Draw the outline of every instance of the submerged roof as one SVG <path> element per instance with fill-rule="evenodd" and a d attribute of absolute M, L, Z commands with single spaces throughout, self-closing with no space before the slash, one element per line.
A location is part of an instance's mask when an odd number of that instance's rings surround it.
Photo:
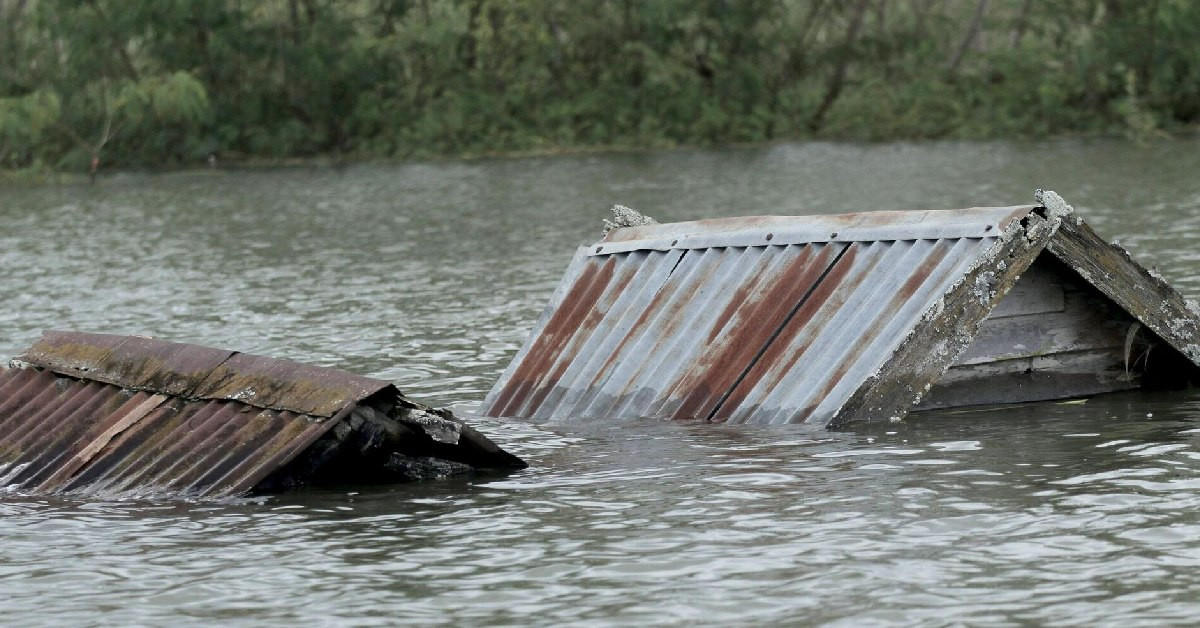
<path fill-rule="evenodd" d="M 14 361 L 15 368 L 0 371 L 0 484 L 40 492 L 75 492 L 112 495 L 174 493 L 203 498 L 244 494 L 309 446 L 362 400 L 380 394 L 399 394 L 390 383 L 323 368 L 254 355 L 145 338 L 71 332 L 46 332 L 38 343 Z"/>
<path fill-rule="evenodd" d="M 644 417 L 771 423 L 878 419 L 904 415 L 970 342 L 979 325 L 1038 254 L 1048 249 L 1192 360 L 1197 361 L 1197 317 L 1178 294 L 1131 261 L 1123 249 L 1103 242 L 1068 210 L 1031 205 L 944 211 L 878 212 L 831 216 L 735 218 L 617 228 L 596 244 L 581 248 L 528 340 L 484 401 L 483 415 L 543 418 Z M 1160 292 L 1165 300 L 1151 300 L 1159 312 L 1147 312 L 1147 297 Z M 1125 284 L 1154 288 L 1137 295 Z"/>

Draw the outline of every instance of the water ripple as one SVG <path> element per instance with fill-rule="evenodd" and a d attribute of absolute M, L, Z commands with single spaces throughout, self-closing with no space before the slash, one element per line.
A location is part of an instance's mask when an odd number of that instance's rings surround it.
<path fill-rule="evenodd" d="M 605 425 L 535 424 L 469 416 L 471 423 L 533 464 L 520 473 L 395 486 L 311 488 L 283 496 L 210 504 L 133 501 L 80 502 L 15 494 L 0 495 L 0 613 L 11 624 L 461 625 L 466 624 L 770 624 L 887 625 L 1191 623 L 1200 610 L 1200 394 L 1117 394 L 1074 405 L 1040 404 L 958 413 L 924 413 L 903 422 L 832 433 L 804 426 L 746 427 L 631 421 Z M 715 216 L 1013 204 L 1046 184 L 1063 192 L 1107 238 L 1117 238 L 1192 296 L 1200 295 L 1200 199 L 1193 182 L 1200 160 L 1195 140 L 1140 146 L 1104 141 L 1013 144 L 784 145 L 734 150 L 256 171 L 122 176 L 91 186 L 0 189 L 0 259 L 6 278 L 0 285 L 0 355 L 15 355 L 47 327 L 137 333 L 271 354 L 388 378 L 416 397 L 471 413 L 520 345 L 577 245 L 595 238 L 607 204 L 622 201 L 667 221 Z"/>

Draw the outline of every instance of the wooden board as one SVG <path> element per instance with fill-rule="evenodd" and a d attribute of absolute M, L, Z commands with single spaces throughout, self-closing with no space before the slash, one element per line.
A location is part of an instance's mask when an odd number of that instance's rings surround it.
<path fill-rule="evenodd" d="M 1068 214 L 1047 247 L 988 318 L 981 323 L 978 334 L 960 358 L 944 373 L 915 410 L 1069 398 L 1126 390 L 1141 386 L 1180 385 L 1198 370 L 1182 352 L 1196 345 L 1197 317 L 1176 291 L 1132 260 L 1124 248 L 1103 242 L 1087 225 Z"/>
<path fill-rule="evenodd" d="M 1136 371 L 1126 372 L 1120 348 L 1077 351 L 952 367 L 930 390 L 927 396 L 914 410 L 1073 398 L 1137 388 L 1141 385 L 1141 375 Z"/>
<path fill-rule="evenodd" d="M 1043 253 L 1020 279 L 1004 300 L 980 326 L 977 336 L 952 367 L 1086 350 L 1111 349 L 1122 352 L 1126 334 L 1135 322 L 1133 318 L 1047 253 Z M 1002 306 L 1015 300 L 1015 305 Z"/>
<path fill-rule="evenodd" d="M 1174 288 L 1133 260 L 1127 251 L 1119 245 L 1105 242 L 1089 226 L 1076 216 L 1071 215 L 1064 218 L 1058 231 L 1047 245 L 1047 249 L 1090 284 L 1132 315 L 1189 360 L 1194 365 L 1200 365 L 1200 315 Z"/>
<path fill-rule="evenodd" d="M 989 321 L 1002 318 L 1063 311 L 1065 307 L 1065 283 L 1064 278 L 1059 270 L 1046 263 L 1045 255 L 1040 255 L 1033 265 L 1023 273 L 1018 281 L 998 305 L 991 312 L 988 317 Z"/>

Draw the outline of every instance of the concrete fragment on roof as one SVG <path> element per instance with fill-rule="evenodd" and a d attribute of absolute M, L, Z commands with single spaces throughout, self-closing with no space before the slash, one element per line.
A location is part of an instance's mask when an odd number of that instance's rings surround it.
<path fill-rule="evenodd" d="M 0 485 L 30 492 L 101 496 L 181 496 L 195 498 L 231 497 L 253 491 L 277 491 L 313 481 L 380 482 L 407 480 L 481 468 L 521 468 L 525 464 L 449 414 L 408 400 L 390 383 L 330 369 L 230 351 L 144 338 L 72 332 L 46 332 L 42 339 L 0 373 Z"/>
<path fill-rule="evenodd" d="M 851 421 L 896 419 L 918 409 L 1082 396 L 1153 384 L 1177 383 L 1198 373 L 1200 319 L 1175 290 L 1137 264 L 1121 247 L 1104 242 L 1053 192 L 1044 193 L 1045 205 L 939 211 L 875 212 L 828 216 L 731 218 L 615 229 L 595 244 L 580 249 L 530 337 L 489 394 L 480 412 L 491 416 L 571 419 L 649 417 L 733 422 L 838 424 Z"/>

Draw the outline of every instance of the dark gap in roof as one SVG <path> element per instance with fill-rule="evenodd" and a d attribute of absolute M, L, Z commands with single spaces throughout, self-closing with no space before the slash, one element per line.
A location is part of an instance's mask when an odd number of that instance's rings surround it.
<path fill-rule="evenodd" d="M 684 249 L 679 257 L 675 262 L 671 269 L 668 273 L 666 279 L 670 278 L 683 260 L 687 255 L 689 251 L 688 249 Z"/>

